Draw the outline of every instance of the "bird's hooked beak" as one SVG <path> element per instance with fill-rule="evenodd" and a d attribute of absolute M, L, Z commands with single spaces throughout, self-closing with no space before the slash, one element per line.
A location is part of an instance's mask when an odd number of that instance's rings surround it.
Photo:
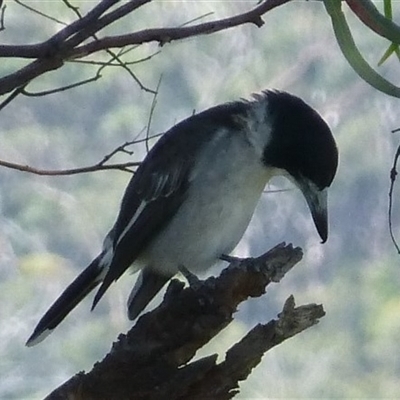
<path fill-rule="evenodd" d="M 302 178 L 304 179 L 296 180 L 296 185 L 300 188 L 306 200 L 310 210 L 314 223 L 323 243 L 327 242 L 328 234 L 328 221 L 327 198 L 327 188 L 320 190 L 314 183 L 307 179 Z"/>

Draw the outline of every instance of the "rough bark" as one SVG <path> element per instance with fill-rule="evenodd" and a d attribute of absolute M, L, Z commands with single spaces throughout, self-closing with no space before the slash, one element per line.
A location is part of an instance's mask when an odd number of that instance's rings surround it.
<path fill-rule="evenodd" d="M 182 283 L 174 279 L 170 284 L 162 304 L 153 311 L 142 316 L 126 335 L 121 334 L 109 353 L 101 362 L 96 363 L 90 372 L 77 374 L 49 395 L 46 400 L 71 399 L 132 399 L 139 400 L 168 399 L 215 400 L 232 398 L 238 391 L 238 383 L 246 378 L 260 361 L 265 352 L 289 338 L 317 323 L 324 314 L 322 306 L 313 304 L 295 307 L 293 295 L 289 297 L 277 319 L 256 326 L 227 351 L 224 361 L 218 364 L 216 354 L 190 362 L 197 351 L 231 322 L 238 305 L 250 297 L 258 297 L 264 294 L 267 286 L 272 282 L 278 282 L 302 257 L 302 250 L 282 243 L 258 258 L 232 259 L 230 265 L 216 278 L 212 277 L 184 289 Z"/>

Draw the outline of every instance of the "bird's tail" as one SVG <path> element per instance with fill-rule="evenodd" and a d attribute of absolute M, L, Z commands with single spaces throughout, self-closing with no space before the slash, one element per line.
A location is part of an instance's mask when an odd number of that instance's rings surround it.
<path fill-rule="evenodd" d="M 142 269 L 128 300 L 128 316 L 130 320 L 134 320 L 143 310 L 173 275 L 163 275 L 156 272 L 147 267 Z"/>
<path fill-rule="evenodd" d="M 31 336 L 26 343 L 28 347 L 35 345 L 45 339 L 60 323 L 78 303 L 96 287 L 104 279 L 104 267 L 102 267 L 100 262 L 102 258 L 103 254 L 102 254 L 95 258 L 92 262 L 65 290 L 40 320 Z"/>

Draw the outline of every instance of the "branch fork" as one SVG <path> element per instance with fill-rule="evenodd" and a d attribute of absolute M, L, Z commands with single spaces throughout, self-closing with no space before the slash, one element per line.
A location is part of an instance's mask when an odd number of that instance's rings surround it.
<path fill-rule="evenodd" d="M 250 297 L 260 297 L 270 283 L 281 279 L 302 257 L 302 250 L 282 243 L 260 257 L 240 260 L 236 258 L 217 278 L 213 277 L 197 283 L 195 288 L 183 288 L 183 282 L 173 280 L 168 288 L 162 304 L 152 311 L 142 316 L 126 335 L 121 334 L 108 355 L 89 372 L 77 374 L 49 395 L 46 400 L 65 399 L 140 399 L 200 400 L 209 399 L 220 400 L 233 398 L 238 391 L 239 381 L 244 380 L 261 360 L 265 352 L 300 332 L 316 324 L 324 314 L 322 306 L 313 304 L 296 307 L 293 296 L 289 297 L 277 319 L 256 326 L 228 350 L 224 361 L 217 363 L 217 355 L 213 354 L 196 361 L 191 361 L 196 352 L 230 323 L 239 303 Z"/>

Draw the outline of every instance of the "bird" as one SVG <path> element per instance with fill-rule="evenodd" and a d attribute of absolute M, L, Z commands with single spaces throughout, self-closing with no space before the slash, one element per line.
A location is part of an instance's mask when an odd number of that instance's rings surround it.
<path fill-rule="evenodd" d="M 322 243 L 328 239 L 328 215 L 327 192 L 335 176 L 338 164 L 338 150 L 330 128 L 318 112 L 298 97 L 285 91 L 268 89 L 248 98 L 221 104 L 190 116 L 169 129 L 150 150 L 133 175 L 126 188 L 115 224 L 106 236 L 100 253 L 65 290 L 40 320 L 26 344 L 32 346 L 40 342 L 53 331 L 77 304 L 99 285 L 92 304 L 92 311 L 108 288 L 127 270 L 140 273 L 127 302 L 129 320 L 135 320 L 164 285 L 183 268 L 194 274 L 203 273 L 233 251 L 245 232 L 267 183 L 273 176 L 284 176 L 294 183 L 304 196 Z"/>

